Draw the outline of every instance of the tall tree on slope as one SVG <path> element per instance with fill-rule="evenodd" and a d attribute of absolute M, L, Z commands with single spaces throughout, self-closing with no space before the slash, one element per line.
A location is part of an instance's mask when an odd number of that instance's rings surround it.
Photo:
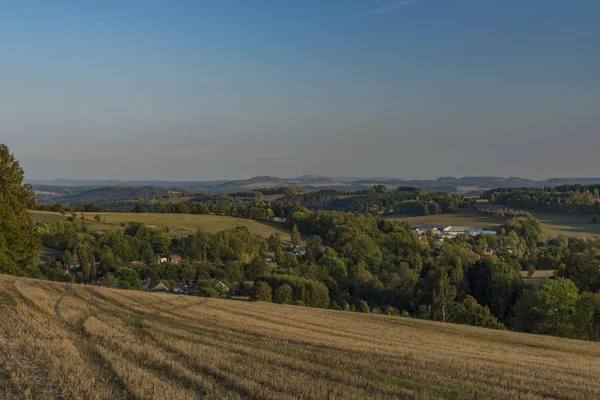
<path fill-rule="evenodd" d="M 28 206 L 34 203 L 34 194 L 31 185 L 23 185 L 24 172 L 6 145 L 0 143 L 0 273 L 16 274 L 21 275 L 26 268 L 35 266 L 38 261 L 38 250 L 39 246 L 35 228 L 31 215 L 28 211 Z"/>

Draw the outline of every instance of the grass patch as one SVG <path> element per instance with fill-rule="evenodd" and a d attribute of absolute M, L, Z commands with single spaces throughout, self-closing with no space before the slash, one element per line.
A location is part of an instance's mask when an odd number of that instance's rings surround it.
<path fill-rule="evenodd" d="M 15 307 L 17 304 L 16 300 L 13 297 L 6 293 L 0 293 L 0 308 L 7 307 L 5 308 L 11 307 Z"/>

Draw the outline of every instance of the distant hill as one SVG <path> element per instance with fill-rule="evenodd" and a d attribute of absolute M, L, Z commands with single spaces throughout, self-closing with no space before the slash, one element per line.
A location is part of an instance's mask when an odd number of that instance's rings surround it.
<path fill-rule="evenodd" d="M 386 185 L 389 189 L 401 186 L 409 186 L 431 191 L 437 191 L 451 193 L 459 192 L 470 195 L 477 195 L 488 189 L 503 187 L 509 188 L 520 187 L 541 187 L 568 184 L 585 184 L 600 183 L 600 178 L 553 178 L 539 181 L 517 177 L 505 177 L 473 176 L 456 178 L 447 176 L 432 180 L 408 180 L 397 178 L 372 177 L 368 178 L 344 177 L 332 177 L 313 175 L 303 175 L 296 178 L 283 178 L 272 176 L 260 176 L 238 180 L 196 181 L 132 181 L 61 179 L 49 180 L 30 180 L 26 182 L 33 184 L 39 199 L 45 201 L 61 201 L 68 202 L 93 201 L 104 198 L 114 199 L 120 196 L 130 199 L 135 198 L 145 199 L 149 196 L 167 190 L 183 190 L 189 192 L 203 192 L 211 194 L 235 192 L 270 187 L 295 187 L 313 190 L 334 189 L 352 191 L 359 190 L 376 185 Z M 134 187 L 138 190 L 129 190 Z"/>

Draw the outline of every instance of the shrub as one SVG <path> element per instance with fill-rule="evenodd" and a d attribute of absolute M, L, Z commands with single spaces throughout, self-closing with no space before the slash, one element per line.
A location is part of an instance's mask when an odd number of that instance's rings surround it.
<path fill-rule="evenodd" d="M 363 300 L 362 300 L 358 302 L 356 306 L 356 311 L 359 312 L 364 313 L 368 313 L 371 311 L 367 302 Z"/>
<path fill-rule="evenodd" d="M 218 292 L 214 288 L 206 287 L 202 287 L 198 289 L 198 296 L 210 298 L 215 298 L 219 296 Z"/>
<path fill-rule="evenodd" d="M 393 316 L 400 316 L 400 314 L 398 310 L 396 308 L 392 307 L 388 307 L 385 312 L 386 315 Z"/>

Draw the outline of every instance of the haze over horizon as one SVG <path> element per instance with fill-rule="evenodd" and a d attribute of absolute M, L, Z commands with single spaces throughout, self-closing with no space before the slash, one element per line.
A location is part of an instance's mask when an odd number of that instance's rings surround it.
<path fill-rule="evenodd" d="M 516 176 L 533 179 L 600 176 L 598 165 L 600 92 L 600 2 L 555 0 L 501 0 L 327 1 L 277 2 L 156 0 L 106 1 L 99 2 L 22 0 L 0 2 L 0 143 L 8 144 L 30 179 L 159 180 L 197 181 L 246 178 L 262 175 L 293 177 L 305 174 L 332 176 L 394 177 L 406 179 L 434 179 L 440 176 Z"/>

